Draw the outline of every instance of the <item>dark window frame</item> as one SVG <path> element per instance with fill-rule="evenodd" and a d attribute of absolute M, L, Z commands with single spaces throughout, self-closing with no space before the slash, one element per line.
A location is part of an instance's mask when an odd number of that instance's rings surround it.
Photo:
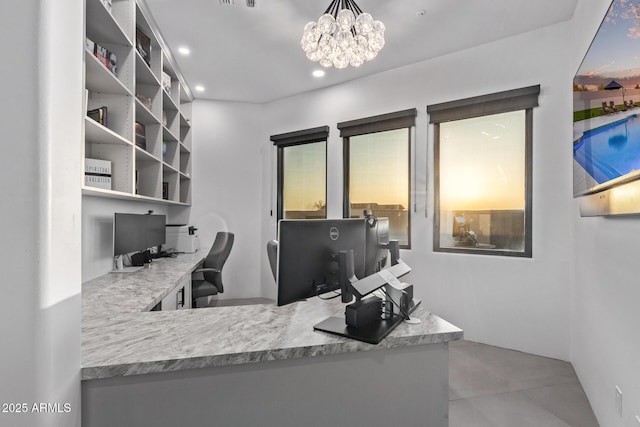
<path fill-rule="evenodd" d="M 325 219 L 327 216 L 327 206 L 328 202 L 327 191 L 327 169 L 328 155 L 327 144 L 329 133 L 329 126 L 323 126 L 314 128 L 274 135 L 269 138 L 277 149 L 277 165 L 276 169 L 277 177 L 277 182 L 276 221 L 283 219 L 284 207 L 283 193 L 284 185 L 284 149 L 289 147 L 319 142 L 325 142 Z"/>
<path fill-rule="evenodd" d="M 411 183 L 412 165 L 412 147 L 411 128 L 415 126 L 415 119 L 417 115 L 417 109 L 413 108 L 396 112 L 343 122 L 338 123 L 337 126 L 343 139 L 343 218 L 350 218 L 350 212 L 349 187 L 350 177 L 350 137 L 407 128 L 408 130 L 408 142 L 407 146 L 408 154 L 408 166 L 407 187 L 408 193 L 407 220 L 408 224 L 407 233 L 407 244 L 399 247 L 403 249 L 411 249 L 411 238 L 412 230 L 411 223 L 412 217 L 411 213 L 412 199 Z"/>
<path fill-rule="evenodd" d="M 433 235 L 433 252 L 440 252 L 533 258 L 532 242 L 533 190 L 532 186 L 533 152 L 533 108 L 539 106 L 538 101 L 540 90 L 540 85 L 527 87 L 438 104 L 427 106 L 427 112 L 430 117 L 429 123 L 434 125 L 434 212 Z M 525 243 L 524 250 L 520 252 L 505 250 L 440 247 L 440 128 L 440 123 L 524 110 L 525 112 L 525 217 L 524 233 Z"/>

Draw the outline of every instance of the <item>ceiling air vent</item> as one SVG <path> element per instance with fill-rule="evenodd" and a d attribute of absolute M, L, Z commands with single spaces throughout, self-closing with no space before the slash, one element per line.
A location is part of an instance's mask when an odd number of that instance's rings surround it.
<path fill-rule="evenodd" d="M 256 1 L 254 0 L 219 0 L 220 4 L 224 6 L 239 6 L 246 5 L 246 7 L 251 8 L 255 8 L 256 6 Z"/>

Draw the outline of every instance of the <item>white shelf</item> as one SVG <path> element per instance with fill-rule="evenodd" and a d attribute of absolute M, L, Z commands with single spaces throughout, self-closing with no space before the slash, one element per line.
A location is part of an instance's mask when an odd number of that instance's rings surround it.
<path fill-rule="evenodd" d="M 190 206 L 190 203 L 186 203 L 178 201 L 168 200 L 159 198 L 161 199 L 140 195 L 136 197 L 141 201 L 149 201 L 155 203 L 161 203 L 170 205 L 185 206 Z"/>
<path fill-rule="evenodd" d="M 136 64 L 135 62 L 136 70 L 136 84 L 147 84 L 160 86 L 160 83 L 158 79 L 153 73 L 151 69 L 144 60 L 139 52 L 135 49 Z"/>
<path fill-rule="evenodd" d="M 100 0 L 86 0 L 86 7 L 87 37 L 100 44 L 105 43 L 111 43 L 124 46 L 133 46 L 132 42 L 126 34 L 126 32 L 116 20 L 112 13 L 107 10 Z"/>
<path fill-rule="evenodd" d="M 91 92 L 97 92 L 132 96 L 131 91 L 110 71 L 94 56 L 92 52 L 85 48 L 86 79 L 85 86 Z"/>
<path fill-rule="evenodd" d="M 189 122 L 183 114 L 184 113 L 180 112 L 180 125 L 181 127 L 190 128 L 191 126 L 190 122 Z"/>
<path fill-rule="evenodd" d="M 177 105 L 166 90 L 164 88 L 162 89 L 163 95 L 163 108 L 166 110 L 174 111 L 178 111 L 179 109 Z"/>
<path fill-rule="evenodd" d="M 167 173 L 173 173 L 180 174 L 180 171 L 179 171 L 175 168 L 169 164 L 165 162 L 163 162 L 163 170 Z"/>
<path fill-rule="evenodd" d="M 186 153 L 190 154 L 192 152 L 183 144 L 185 143 L 180 142 L 180 152 L 182 153 Z"/>
<path fill-rule="evenodd" d="M 180 103 L 189 103 L 193 101 L 187 92 L 187 88 L 181 85 L 180 99 Z M 190 94 L 190 89 L 189 92 Z"/>
<path fill-rule="evenodd" d="M 87 186 L 82 186 L 82 194 L 92 196 L 98 196 L 111 198 L 124 199 L 135 197 L 136 196 L 129 193 L 127 193 L 113 190 L 103 189 L 95 187 Z"/>
<path fill-rule="evenodd" d="M 145 124 L 160 124 L 160 120 L 137 98 L 135 100 L 135 107 L 136 121 Z"/>
<path fill-rule="evenodd" d="M 163 126 L 163 140 L 169 142 L 177 142 L 180 140 L 165 126 Z"/>
<path fill-rule="evenodd" d="M 154 156 L 150 153 L 144 149 L 138 146 L 135 146 L 136 154 L 136 161 L 138 161 L 148 163 L 161 163 L 161 160 Z"/>
<path fill-rule="evenodd" d="M 181 202 L 146 196 L 104 189 L 96 188 L 97 187 L 82 186 L 82 194 L 86 196 L 103 197 L 124 200 L 159 203 L 164 204 L 174 205 L 189 206 L 189 204 Z"/>
<path fill-rule="evenodd" d="M 85 141 L 92 143 L 98 143 L 119 145 L 130 146 L 134 144 L 111 130 L 103 126 L 91 118 L 85 116 Z"/>

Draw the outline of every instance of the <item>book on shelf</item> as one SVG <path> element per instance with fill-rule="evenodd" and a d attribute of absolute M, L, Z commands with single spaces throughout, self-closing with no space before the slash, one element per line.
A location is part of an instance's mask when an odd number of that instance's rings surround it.
<path fill-rule="evenodd" d="M 98 159 L 89 158 L 85 158 L 85 173 L 88 174 L 107 176 L 111 176 L 111 161 Z"/>
<path fill-rule="evenodd" d="M 107 127 L 108 125 L 107 113 L 108 109 L 105 105 L 96 109 L 91 110 L 87 111 L 87 116 L 97 122 L 103 126 Z"/>
<path fill-rule="evenodd" d="M 168 200 L 169 198 L 169 183 L 165 181 L 163 181 L 162 186 L 162 197 L 164 200 Z"/>
<path fill-rule="evenodd" d="M 88 186 L 112 190 L 112 176 L 111 169 L 112 171 L 111 161 L 89 158 L 85 158 L 85 174 L 84 178 L 85 186 Z"/>
<path fill-rule="evenodd" d="M 85 175 L 85 186 L 95 187 L 98 188 L 110 190 L 112 189 L 112 184 L 111 177 L 94 176 L 90 175 Z"/>
<path fill-rule="evenodd" d="M 104 47 L 86 37 L 86 48 L 110 71 L 115 75 L 117 75 L 117 59 L 116 55 Z"/>
<path fill-rule="evenodd" d="M 136 146 L 146 150 L 146 129 L 144 124 L 137 122 L 135 124 L 135 142 Z"/>
<path fill-rule="evenodd" d="M 166 162 L 167 143 L 168 142 L 163 141 L 162 146 L 162 158 L 163 162 Z"/>
<path fill-rule="evenodd" d="M 167 73 L 163 71 L 162 70 L 161 82 L 163 89 L 166 91 L 169 96 L 171 96 L 171 76 Z"/>
<path fill-rule="evenodd" d="M 168 119 L 166 111 L 163 110 L 162 115 L 162 123 L 166 128 L 168 121 Z"/>
<path fill-rule="evenodd" d="M 150 112 L 152 107 L 152 102 L 151 98 L 141 94 L 136 94 L 136 97 Z"/>
<path fill-rule="evenodd" d="M 151 51 L 151 41 L 149 37 L 142 31 L 138 28 L 136 28 L 136 49 L 140 54 L 145 63 L 150 67 L 151 65 L 151 57 L 150 59 Z"/>

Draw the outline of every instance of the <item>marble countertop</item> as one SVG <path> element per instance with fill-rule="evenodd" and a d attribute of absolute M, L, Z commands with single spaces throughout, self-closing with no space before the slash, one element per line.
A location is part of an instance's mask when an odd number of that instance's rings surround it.
<path fill-rule="evenodd" d="M 190 254 L 181 254 L 175 258 L 164 258 L 157 260 L 138 271 L 130 273 L 109 273 L 84 283 L 82 287 L 82 311 L 83 319 L 92 316 L 107 316 L 125 313 L 138 313 L 148 311 L 152 308 L 173 290 L 176 285 L 189 276 L 198 264 L 202 262 L 207 253 L 201 252 Z"/>
<path fill-rule="evenodd" d="M 331 316 L 344 316 L 344 305 L 337 299 L 327 301 L 316 298 L 279 307 L 274 304 L 208 308 L 158 312 L 146 312 L 165 296 L 203 257 L 194 254 L 154 263 L 150 269 L 117 277 L 104 276 L 83 284 L 82 361 L 82 379 L 86 380 L 275 360 L 306 357 L 444 342 L 461 339 L 463 331 L 427 311 L 422 303 L 411 316 L 423 320 L 417 325 L 401 324 L 388 336 L 378 344 L 374 345 L 312 330 L 314 325 Z"/>

